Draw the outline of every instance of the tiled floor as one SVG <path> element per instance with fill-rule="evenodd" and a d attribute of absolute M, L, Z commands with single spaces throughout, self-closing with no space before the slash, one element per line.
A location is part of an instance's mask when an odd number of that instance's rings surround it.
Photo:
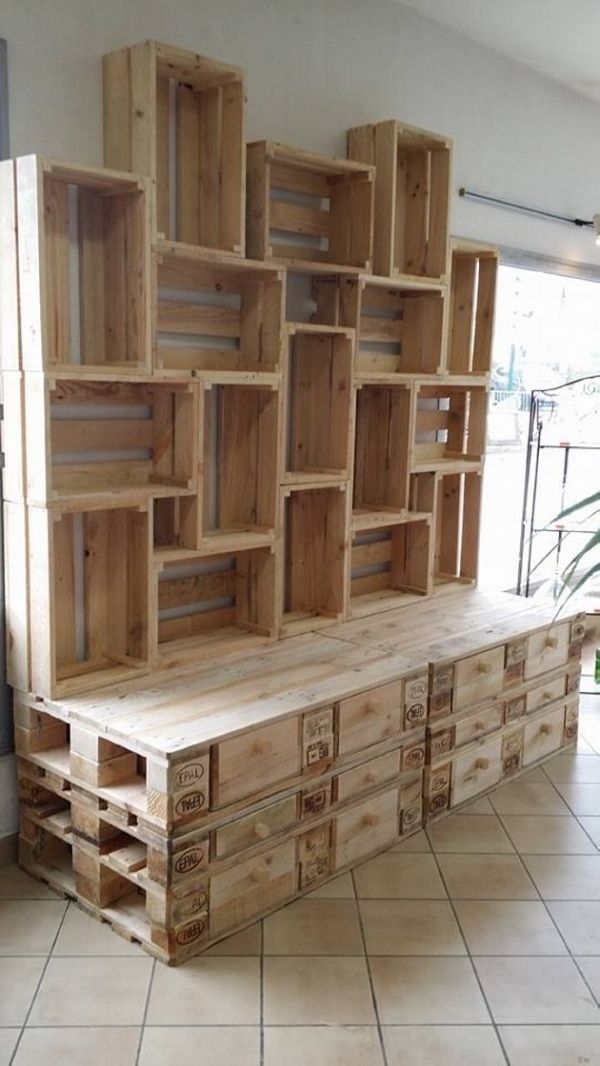
<path fill-rule="evenodd" d="M 385 1066 L 557 1066 L 600 1066 L 600 711 L 598 698 L 583 697 L 579 753 L 556 756 L 552 761 L 392 849 L 176 970 L 163 967 L 15 868 L 0 872 L 0 1066 L 135 1066 Z"/>

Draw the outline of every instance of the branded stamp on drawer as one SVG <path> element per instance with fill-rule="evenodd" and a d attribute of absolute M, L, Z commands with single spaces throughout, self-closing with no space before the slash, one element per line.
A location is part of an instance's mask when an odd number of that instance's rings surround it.
<path fill-rule="evenodd" d="M 303 715 L 302 729 L 303 741 L 303 769 L 308 770 L 323 769 L 332 762 L 334 754 L 334 713 L 332 707 L 309 712 Z"/>
<path fill-rule="evenodd" d="M 583 645 L 583 641 L 570 641 L 568 648 L 568 661 L 572 662 L 574 661 L 578 661 L 581 657 Z"/>
<path fill-rule="evenodd" d="M 527 655 L 527 638 L 523 637 L 512 641 L 506 643 L 505 664 L 506 669 L 526 660 Z"/>
<path fill-rule="evenodd" d="M 453 730 L 450 728 L 443 728 L 429 733 L 428 740 L 428 749 L 430 761 L 434 761 L 450 752 L 453 746 Z"/>
<path fill-rule="evenodd" d="M 452 690 L 450 689 L 430 695 L 430 718 L 444 717 L 452 712 Z"/>
<path fill-rule="evenodd" d="M 502 743 L 502 756 L 503 775 L 508 776 L 521 770 L 523 756 L 524 732 L 520 729 L 504 737 Z"/>
<path fill-rule="evenodd" d="M 523 660 L 506 666 L 504 673 L 504 682 L 506 686 L 508 686 L 521 683 L 524 679 L 525 667 L 525 661 Z"/>
<path fill-rule="evenodd" d="M 434 668 L 432 674 L 432 679 L 431 690 L 433 694 L 444 692 L 452 689 L 454 684 L 454 664 L 446 664 L 443 666 Z"/>
<path fill-rule="evenodd" d="M 526 711 L 526 696 L 523 695 L 506 702 L 504 712 L 504 720 L 506 724 L 513 722 L 525 715 Z"/>
<path fill-rule="evenodd" d="M 331 854 L 330 842 L 331 838 L 331 823 L 310 830 L 299 838 L 299 846 L 300 887 L 305 888 L 319 881 L 328 876 L 330 872 Z"/>
<path fill-rule="evenodd" d="M 581 680 L 581 668 L 569 671 L 567 675 L 566 692 L 569 694 L 579 691 Z"/>
<path fill-rule="evenodd" d="M 450 787 L 452 768 L 452 764 L 448 763 L 427 771 L 426 786 L 428 801 L 428 811 L 431 816 L 439 813 L 448 807 L 450 799 Z"/>
<path fill-rule="evenodd" d="M 320 813 L 331 805 L 331 783 L 316 789 L 309 791 L 303 791 L 301 795 L 301 807 L 300 814 L 301 818 L 305 818 L 313 816 Z"/>
<path fill-rule="evenodd" d="M 577 704 L 566 705 L 565 712 L 564 735 L 565 742 L 569 742 L 576 739 L 578 731 L 579 709 Z"/>
<path fill-rule="evenodd" d="M 427 714 L 428 688 L 428 677 L 424 674 L 420 674 L 407 679 L 405 683 L 405 698 L 404 725 L 407 730 L 422 724 L 426 720 Z"/>
<path fill-rule="evenodd" d="M 413 829 L 422 822 L 422 778 L 420 776 L 403 785 L 400 789 L 399 797 L 400 817 L 399 833 L 405 833 Z"/>
<path fill-rule="evenodd" d="M 402 759 L 402 768 L 405 770 L 414 770 L 419 769 L 425 764 L 425 743 L 424 741 L 417 744 L 404 748 Z"/>

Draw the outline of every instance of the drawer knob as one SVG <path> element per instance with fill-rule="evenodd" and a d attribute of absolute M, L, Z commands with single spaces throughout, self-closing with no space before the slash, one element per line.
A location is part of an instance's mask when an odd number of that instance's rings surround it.
<path fill-rule="evenodd" d="M 258 822 L 254 828 L 254 835 L 260 839 L 266 839 L 270 834 L 270 827 L 266 823 Z"/>
<path fill-rule="evenodd" d="M 477 758 L 475 762 L 475 770 L 485 770 L 489 768 L 490 763 L 489 759 L 485 758 Z"/>
<path fill-rule="evenodd" d="M 477 665 L 477 672 L 481 674 L 489 674 L 491 671 L 491 663 L 481 661 Z"/>
<path fill-rule="evenodd" d="M 550 691 L 543 691 L 542 694 L 542 698 L 546 701 L 550 701 L 553 697 L 553 693 Z"/>
<path fill-rule="evenodd" d="M 545 735 L 550 735 L 553 730 L 552 724 L 548 723 L 542 723 L 539 730 L 540 734 Z"/>
<path fill-rule="evenodd" d="M 374 715 L 378 713 L 377 705 L 369 701 L 365 704 L 365 708 L 364 712 L 366 716 Z"/>
<path fill-rule="evenodd" d="M 485 731 L 485 724 L 483 721 L 479 720 L 475 722 L 473 727 L 475 732 L 481 732 Z"/>
<path fill-rule="evenodd" d="M 371 812 L 369 812 L 364 815 L 363 824 L 368 827 L 373 827 L 377 825 L 380 820 L 380 816 Z"/>
<path fill-rule="evenodd" d="M 545 646 L 548 648 L 553 649 L 557 647 L 558 641 L 557 637 L 553 636 L 547 636 L 545 640 Z"/>
<path fill-rule="evenodd" d="M 372 771 L 368 771 L 365 775 L 365 782 L 368 784 L 372 784 L 376 783 L 377 779 L 376 774 Z"/>
<path fill-rule="evenodd" d="M 253 753 L 257 755 L 261 755 L 263 756 L 267 755 L 271 752 L 272 748 L 272 744 L 266 740 L 262 739 L 255 742 L 253 748 Z"/>
<path fill-rule="evenodd" d="M 268 881 L 269 877 L 269 871 L 266 866 L 262 866 L 254 869 L 250 874 L 251 880 L 258 884 L 263 884 Z"/>

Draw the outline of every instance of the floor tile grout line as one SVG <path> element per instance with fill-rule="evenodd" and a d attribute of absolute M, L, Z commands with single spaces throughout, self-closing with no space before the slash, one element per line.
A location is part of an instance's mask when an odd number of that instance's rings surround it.
<path fill-rule="evenodd" d="M 23 1035 L 27 1026 L 33 1007 L 46 973 L 50 961 L 52 957 L 52 952 L 60 934 L 70 906 L 70 901 L 68 897 L 64 897 L 65 907 L 62 916 L 46 957 L 45 961 L 22 1026 L 14 1049 L 9 1061 L 9 1066 L 11 1066 L 15 1061 Z"/>
<path fill-rule="evenodd" d="M 471 954 L 470 949 L 455 907 L 450 895 L 447 883 L 437 857 L 434 852 L 434 857 L 440 878 L 448 895 L 448 901 L 452 910 L 453 915 L 464 944 L 465 950 L 481 995 L 500 1046 L 504 1058 L 508 1066 L 510 1066 L 509 1059 L 499 1033 L 497 1025 L 481 980 Z M 426 827 L 425 831 L 428 842 L 432 846 L 429 833 Z"/>
<path fill-rule="evenodd" d="M 596 850 L 596 853 L 600 853 L 600 848 L 587 831 L 585 827 L 581 824 L 580 817 L 587 817 L 585 816 L 580 816 L 576 815 L 563 795 L 560 792 L 561 797 L 579 826 L 588 838 Z M 554 784 L 546 772 L 544 764 L 542 765 L 542 769 L 545 775 L 552 784 Z M 572 784 L 570 783 L 578 784 L 578 782 L 565 782 L 562 784 Z"/>
<path fill-rule="evenodd" d="M 354 875 L 354 868 L 349 871 L 353 887 L 356 909 L 360 930 L 364 956 L 375 1017 L 383 1066 L 388 1066 L 388 1061 L 383 1032 L 383 1027 L 380 1016 L 377 998 L 375 991 L 372 973 L 369 953 L 367 947 L 364 925 L 360 906 L 358 898 L 356 894 L 356 885 Z"/>
<path fill-rule="evenodd" d="M 135 1060 L 135 1066 L 138 1066 L 142 1048 L 150 1000 L 157 963 L 157 959 L 154 957 L 147 990 L 141 1024 L 137 1050 Z"/>

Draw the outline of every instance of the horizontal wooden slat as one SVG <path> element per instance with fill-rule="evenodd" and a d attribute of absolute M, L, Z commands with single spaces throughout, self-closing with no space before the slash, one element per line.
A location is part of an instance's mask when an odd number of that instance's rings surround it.
<path fill-rule="evenodd" d="M 150 419 L 119 420 L 105 419 L 103 420 L 52 420 L 51 425 L 51 441 L 53 450 L 61 452 L 118 449 L 151 448 L 153 440 L 152 423 Z"/>
<path fill-rule="evenodd" d="M 292 167 L 279 163 L 272 162 L 271 167 L 271 187 L 281 188 L 286 190 L 308 194 L 320 198 L 329 198 L 329 185 L 326 176 L 314 172 L 310 170 Z"/>
<path fill-rule="evenodd" d="M 449 415 L 449 411 L 431 410 L 417 410 L 416 417 L 416 426 L 417 432 L 427 432 L 444 430 L 448 428 Z"/>
<path fill-rule="evenodd" d="M 69 464 L 53 466 L 53 490 L 62 493 L 68 492 L 97 491 L 100 486 L 105 489 L 148 484 L 153 468 L 152 460 L 131 461 L 131 460 L 109 462 Z"/>
<path fill-rule="evenodd" d="M 170 641 L 194 636 L 199 634 L 233 625 L 235 621 L 235 608 L 231 607 L 173 619 L 159 620 L 158 627 L 158 642 Z"/>
<path fill-rule="evenodd" d="M 351 596 L 354 597 L 385 590 L 391 588 L 391 577 L 390 570 L 375 574 L 351 579 Z"/>
<path fill-rule="evenodd" d="M 362 316 L 360 320 L 359 333 L 360 341 L 368 343 L 375 343 L 379 342 L 388 343 L 396 343 L 400 341 L 402 337 L 403 327 L 402 321 L 390 318 L 381 318 L 373 316 Z"/>
<path fill-rule="evenodd" d="M 402 371 L 402 357 L 398 355 L 383 353 L 372 351 L 359 351 L 358 356 L 358 373 L 397 373 Z"/>
<path fill-rule="evenodd" d="M 295 260 L 313 262 L 327 262 L 329 258 L 328 251 L 299 244 L 271 244 L 269 249 L 271 257 L 283 260 Z"/>
<path fill-rule="evenodd" d="M 239 349 L 223 349 L 208 347 L 180 347 L 159 345 L 157 352 L 158 363 L 166 369 L 233 370 L 250 370 L 254 368 L 243 361 Z M 260 369 L 257 365 L 256 369 Z"/>
<path fill-rule="evenodd" d="M 62 407 L 66 405 L 98 405 L 102 404 L 117 405 L 143 405 L 152 403 L 152 386 L 139 383 L 126 383 L 111 381 L 76 381 L 63 379 L 56 382 L 55 386 L 50 393 L 51 406 Z"/>
<path fill-rule="evenodd" d="M 270 225 L 272 229 L 312 236 L 325 237 L 329 236 L 329 223 L 330 219 L 329 212 L 298 204 L 277 200 L 272 200 L 270 206 Z"/>
<path fill-rule="evenodd" d="M 352 547 L 351 562 L 353 568 L 357 568 L 378 563 L 386 563 L 390 561 L 391 557 L 391 539 L 388 539 L 369 543 L 357 544 Z"/>
<path fill-rule="evenodd" d="M 237 271 L 220 271 L 218 265 L 212 266 L 190 260 L 166 257 L 158 264 L 158 287 L 180 289 L 187 291 L 222 292 L 239 292 L 242 286 L 243 279 Z"/>
<path fill-rule="evenodd" d="M 395 289 L 388 289 L 382 287 L 367 285 L 362 293 L 361 302 L 361 307 L 363 315 L 366 310 L 384 310 L 401 312 L 403 299 L 403 293 Z"/>
<path fill-rule="evenodd" d="M 235 571 L 231 570 L 170 579 L 159 582 L 159 610 L 184 606 L 208 600 L 235 595 Z"/>
<path fill-rule="evenodd" d="M 201 334 L 209 336 L 228 337 L 239 337 L 241 330 L 241 319 L 240 312 L 232 308 L 163 300 L 158 301 L 158 329 L 166 332 L 190 334 Z"/>

